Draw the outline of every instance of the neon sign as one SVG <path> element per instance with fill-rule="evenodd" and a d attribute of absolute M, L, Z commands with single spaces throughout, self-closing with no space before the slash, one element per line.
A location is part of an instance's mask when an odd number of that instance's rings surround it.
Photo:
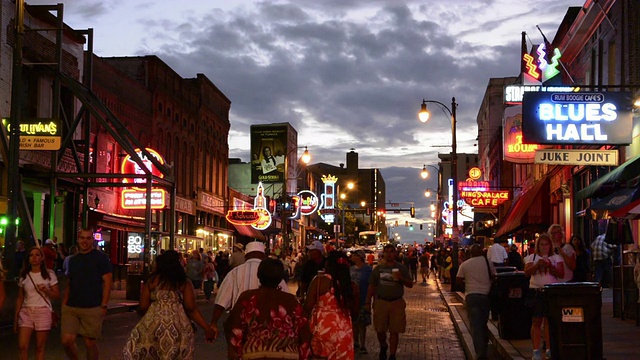
<path fill-rule="evenodd" d="M 321 196 L 321 204 L 318 210 L 318 212 L 324 221 L 330 224 L 335 221 L 335 216 L 338 211 L 335 207 L 335 184 L 339 178 L 331 175 L 323 175 L 322 180 L 324 184 L 324 192 Z"/>
<path fill-rule="evenodd" d="M 271 213 L 266 209 L 266 199 L 264 195 L 264 188 L 262 182 L 259 182 L 257 190 L 257 194 L 254 200 L 254 210 L 258 215 L 258 220 L 250 225 L 255 229 L 262 230 L 268 228 L 272 221 Z"/>
<path fill-rule="evenodd" d="M 314 193 L 308 190 L 303 190 L 298 193 L 299 201 L 300 202 L 299 207 L 299 211 L 301 215 L 310 215 L 314 213 L 317 209 L 319 205 L 318 196 Z"/>
<path fill-rule="evenodd" d="M 121 193 L 121 207 L 124 209 L 145 209 L 148 202 L 152 209 L 164 209 L 166 205 L 166 191 L 163 189 L 152 188 L 150 199 L 145 198 L 147 195 L 144 187 L 134 186 L 130 189 L 123 189 Z M 126 155 L 121 164 L 121 174 L 128 174 L 144 175 L 145 171 L 131 158 L 131 155 Z M 135 152 L 146 168 L 156 177 L 163 178 L 164 176 L 142 152 L 140 149 L 136 149 Z M 144 178 L 137 178 L 129 179 L 125 178 L 122 183 L 128 183 L 145 185 L 148 180 Z M 165 164 L 164 158 L 157 152 L 150 148 L 144 148 L 161 164 Z"/>
<path fill-rule="evenodd" d="M 509 190 L 495 190 L 473 191 L 468 191 L 462 190 L 460 194 L 462 199 L 463 199 L 472 206 L 477 207 L 496 207 L 509 199 Z"/>
<path fill-rule="evenodd" d="M 257 189 L 257 194 L 254 200 L 254 209 L 246 209 L 244 203 L 237 200 L 234 203 L 234 209 L 228 211 L 225 217 L 229 222 L 235 225 L 248 225 L 258 230 L 263 230 L 269 227 L 272 221 L 271 213 L 265 208 L 266 204 L 266 199 L 264 195 L 264 188 L 261 181 Z M 237 207 L 243 207 L 240 209 Z"/>
<path fill-rule="evenodd" d="M 546 44 L 542 43 L 536 48 L 537 62 L 536 60 L 536 56 L 523 52 L 522 59 L 524 63 L 525 71 L 523 72 L 525 83 L 531 84 L 540 83 L 544 83 L 560 74 L 558 68 L 560 64 L 561 53 L 559 49 L 555 48 L 551 54 L 548 54 Z M 550 62 L 547 61 L 547 56 L 551 56 Z"/>
<path fill-rule="evenodd" d="M 629 93 L 623 92 L 581 92 L 577 93 L 525 93 L 523 107 L 523 138 L 528 142 L 544 144 L 592 144 L 625 145 L 630 144 L 632 139 L 632 115 L 631 111 L 632 99 Z"/>

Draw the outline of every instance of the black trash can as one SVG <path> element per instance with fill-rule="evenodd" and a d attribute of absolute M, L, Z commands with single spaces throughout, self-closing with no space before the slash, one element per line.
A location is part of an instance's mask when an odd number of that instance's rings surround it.
<path fill-rule="evenodd" d="M 601 289 L 598 283 L 590 282 L 582 283 L 561 283 L 545 285 L 544 289 L 546 310 L 549 324 L 552 359 L 569 359 L 602 360 L 603 352 L 601 310 L 602 304 Z"/>
<path fill-rule="evenodd" d="M 134 300 L 138 301 L 140 300 L 143 277 L 141 274 L 127 274 L 126 291 L 126 300 Z"/>
<path fill-rule="evenodd" d="M 496 285 L 498 289 L 498 328 L 500 337 L 507 340 L 516 339 L 529 339 L 532 320 L 530 310 L 525 306 L 524 301 L 528 292 L 529 286 L 529 280 L 521 270 L 514 272 L 505 272 L 496 274 Z"/>
<path fill-rule="evenodd" d="M 491 316 L 491 320 L 496 321 L 500 320 L 499 319 L 499 299 L 492 299 L 492 301 L 490 307 Z M 496 268 L 495 266 L 496 274 L 498 274 L 511 272 L 515 272 L 517 270 L 515 267 L 505 266 L 497 266 Z"/>
<path fill-rule="evenodd" d="M 512 266 L 498 266 L 496 267 L 495 267 L 497 275 L 498 274 L 508 272 L 513 272 L 517 271 L 517 268 Z"/>

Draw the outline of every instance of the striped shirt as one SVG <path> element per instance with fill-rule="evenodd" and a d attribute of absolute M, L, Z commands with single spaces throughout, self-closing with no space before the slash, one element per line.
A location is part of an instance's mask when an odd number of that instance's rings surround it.
<path fill-rule="evenodd" d="M 245 263 L 234 268 L 227 274 L 219 287 L 215 301 L 215 304 L 221 306 L 227 310 L 230 310 L 235 304 L 240 294 L 247 290 L 257 289 L 260 285 L 257 275 L 258 269 L 261 259 L 252 258 L 245 261 Z M 285 292 L 289 292 L 288 286 L 284 280 L 280 284 L 280 289 Z"/>

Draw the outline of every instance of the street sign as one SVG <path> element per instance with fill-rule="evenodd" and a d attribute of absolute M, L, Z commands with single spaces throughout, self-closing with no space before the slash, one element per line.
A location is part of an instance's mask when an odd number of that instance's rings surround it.
<path fill-rule="evenodd" d="M 391 206 L 394 207 L 398 207 L 399 205 L 399 203 L 391 203 Z"/>

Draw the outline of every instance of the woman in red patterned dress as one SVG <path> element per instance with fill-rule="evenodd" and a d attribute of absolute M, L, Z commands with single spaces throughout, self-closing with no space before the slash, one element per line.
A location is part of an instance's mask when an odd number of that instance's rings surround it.
<path fill-rule="evenodd" d="M 304 308 L 306 313 L 310 315 L 310 327 L 313 334 L 311 347 L 313 355 L 331 360 L 354 359 L 354 345 L 352 325 L 352 319 L 358 315 L 358 287 L 350 280 L 350 265 L 346 255 L 339 251 L 331 251 L 328 256 L 326 264 L 326 274 L 320 274 L 313 279 L 309 286 Z"/>

